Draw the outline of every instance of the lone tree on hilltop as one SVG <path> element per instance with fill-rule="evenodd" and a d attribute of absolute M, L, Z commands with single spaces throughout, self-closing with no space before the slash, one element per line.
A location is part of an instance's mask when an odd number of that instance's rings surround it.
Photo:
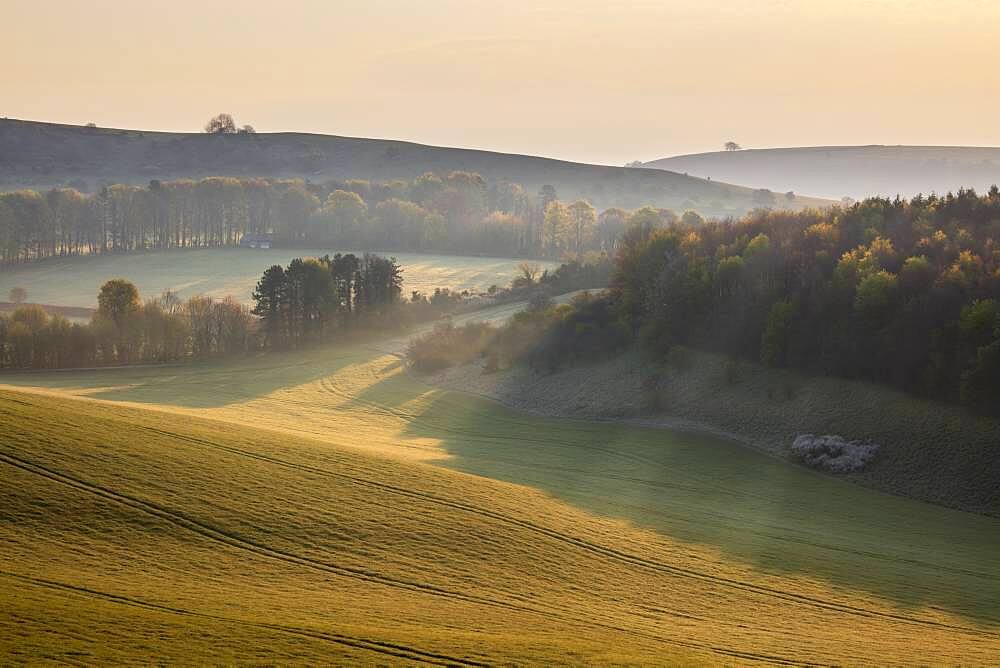
<path fill-rule="evenodd" d="M 227 113 L 221 113 L 212 118 L 206 125 L 204 131 L 209 134 L 236 134 L 238 131 L 233 117 Z"/>
<path fill-rule="evenodd" d="M 734 151 L 738 151 L 743 148 L 737 143 L 733 141 L 727 141 L 724 145 L 725 150 L 730 152 Z"/>

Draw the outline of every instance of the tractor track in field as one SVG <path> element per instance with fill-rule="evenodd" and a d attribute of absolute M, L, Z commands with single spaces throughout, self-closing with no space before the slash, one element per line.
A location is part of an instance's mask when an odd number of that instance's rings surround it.
<path fill-rule="evenodd" d="M 354 397 L 336 388 L 326 379 L 320 379 L 320 383 L 325 391 L 353 404 L 369 409 L 373 412 L 394 417 L 410 424 L 422 418 L 429 429 L 473 441 L 483 438 L 480 433 L 440 425 L 425 417 L 403 411 L 369 400 Z M 944 570 L 990 580 L 1000 580 L 1000 574 L 992 574 L 891 556 L 868 551 L 845 549 L 841 547 L 792 537 L 786 534 L 760 533 L 768 537 L 838 552 L 845 552 L 867 557 L 904 563 L 934 571 Z M 503 440 L 534 444 L 544 448 L 562 448 L 584 450 L 601 453 L 630 463 L 651 466 L 663 466 L 661 461 L 633 453 L 625 453 L 618 449 L 584 445 L 578 443 L 568 444 L 523 436 L 507 436 L 492 434 L 489 440 Z M 599 478 L 614 479 L 655 487 L 666 487 L 700 491 L 708 487 L 720 493 L 730 495 L 736 498 L 748 498 L 767 501 L 767 496 L 756 494 L 736 493 L 725 487 L 713 484 L 702 476 L 692 476 L 684 472 L 679 474 L 693 482 L 686 483 L 673 479 L 669 484 L 622 474 L 602 473 Z M 562 471 L 589 472 L 567 467 L 557 467 Z M 513 461 L 493 456 L 495 461 Z M 729 519 L 724 515 L 715 515 L 722 519 Z"/>
<path fill-rule="evenodd" d="M 21 470 L 128 507 L 228 547 L 245 550 L 260 557 L 273 559 L 299 566 L 427 595 L 437 596 L 472 604 L 503 608 L 559 621 L 575 626 L 595 626 L 626 635 L 656 642 L 750 660 L 791 665 L 816 665 L 779 656 L 742 652 L 728 648 L 664 637 L 639 630 L 596 621 L 592 619 L 582 620 L 562 613 L 559 609 L 547 610 L 471 594 L 453 591 L 432 585 L 411 582 L 358 569 L 334 565 L 262 545 L 227 533 L 152 502 L 144 501 L 80 479 L 8 453 L 0 453 L 0 461 Z M 173 437 L 223 449 L 227 448 L 155 429 L 147 428 Z"/>
<path fill-rule="evenodd" d="M 142 428 L 168 437 L 285 467 L 341 479 L 408 497 L 421 499 L 524 528 L 556 540 L 617 561 L 676 576 L 697 579 L 719 585 L 773 597 L 808 606 L 864 617 L 878 617 L 906 623 L 948 629 L 993 638 L 1000 638 L 1000 634 L 982 629 L 950 624 L 898 614 L 867 609 L 734 579 L 720 577 L 642 557 L 594 543 L 486 509 L 346 474 L 284 460 L 164 430 L 143 426 Z M 349 397 L 348 400 L 373 406 L 403 419 L 414 419 L 411 414 L 387 408 L 371 401 Z M 952 569 L 965 574 L 992 579 L 996 577 L 960 569 Z M 928 568 L 937 568 L 936 565 L 910 560 L 901 560 Z M 807 540 L 787 539 L 804 544 L 817 545 Z M 634 457 L 639 462 L 652 462 L 648 458 Z M 868 556 L 886 558 L 882 555 L 864 552 Z M 345 396 L 335 389 L 334 394 Z"/>
<path fill-rule="evenodd" d="M 317 379 L 322 390 L 342 400 L 342 405 L 358 406 L 363 412 L 393 417 L 411 425 L 420 421 L 427 426 L 428 430 L 463 438 L 468 442 L 487 440 L 534 444 L 546 449 L 584 450 L 607 455 L 611 458 L 643 466 L 663 467 L 664 461 L 633 452 L 625 452 L 618 448 L 609 448 L 575 442 L 570 443 L 534 438 L 527 434 L 509 436 L 493 433 L 485 440 L 480 432 L 449 427 L 424 414 L 419 415 L 388 406 L 370 399 L 363 399 L 337 388 L 329 377 Z M 533 412 L 509 405 L 491 396 L 460 390 L 456 390 L 428 383 L 418 378 L 416 381 L 427 387 L 445 392 L 473 396 L 481 400 L 498 405 L 509 411 L 524 412 L 542 419 L 590 425 L 625 426 L 623 422 L 613 419 L 597 419 L 555 416 Z M 700 491 L 710 488 L 721 494 L 764 501 L 768 501 L 769 497 L 744 491 L 736 492 L 727 487 L 716 484 L 707 476 L 694 475 L 687 471 L 676 471 L 675 474 L 694 482 L 687 486 L 676 480 L 670 482 L 671 487 Z M 515 417 L 507 418 L 490 413 L 488 417 L 490 421 L 521 428 L 524 422 Z M 618 475 L 617 479 L 655 486 L 666 486 L 661 483 Z M 827 545 L 816 545 L 828 549 L 840 549 Z M 487 415 L 487 411 L 477 411 L 477 414 Z M 606 479 L 617 477 L 613 475 L 605 475 Z M 564 466 L 559 470 L 570 470 Z M 495 457 L 495 461 L 504 461 Z"/>
<path fill-rule="evenodd" d="M 154 611 L 224 622 L 242 627 L 251 627 L 281 632 L 310 638 L 399 658 L 435 665 L 489 666 L 490 664 L 458 657 L 422 650 L 411 646 L 329 632 L 241 619 L 207 613 L 145 601 L 137 598 L 105 592 L 90 588 L 8 572 L 0 570 L 0 575 L 41 587 L 103 600 L 118 604 L 132 606 Z"/>
<path fill-rule="evenodd" d="M 518 518 L 477 506 L 423 492 L 419 492 L 366 478 L 290 461 L 152 427 L 141 427 L 157 434 L 283 467 L 341 480 L 401 496 L 425 501 L 518 527 L 605 558 L 645 569 L 776 598 L 798 604 L 830 611 L 869 618 L 880 618 L 902 623 L 946 629 L 984 637 L 1000 639 L 1000 633 L 972 627 L 956 625 L 894 613 L 867 609 L 730 578 L 721 577 L 643 557 L 602 545 Z"/>
<path fill-rule="evenodd" d="M 323 377 L 319 382 L 324 391 L 343 400 L 345 404 L 353 404 L 367 410 L 367 412 L 393 417 L 409 424 L 417 421 L 421 416 L 384 405 L 372 400 L 362 399 L 337 389 L 329 379 Z M 558 447 L 568 447 L 602 453 L 618 459 L 640 464 L 649 465 L 660 464 L 656 460 L 631 453 L 626 453 L 612 448 L 575 444 L 571 446 L 554 444 Z M 481 433 L 446 426 L 425 418 L 424 422 L 431 430 L 468 439 L 477 440 L 482 438 Z M 509 436 L 491 433 L 489 440 L 514 441 L 522 443 L 531 443 L 544 447 L 553 447 L 553 442 L 549 440 L 532 438 L 528 436 Z M 515 425 L 519 423 L 515 420 L 503 420 L 491 417 L 497 421 L 502 421 Z"/>
<path fill-rule="evenodd" d="M 129 507 L 201 536 L 209 540 L 234 548 L 248 551 L 262 557 L 274 559 L 300 566 L 375 583 L 458 600 L 468 603 L 505 607 L 525 612 L 537 612 L 513 604 L 459 592 L 455 592 L 442 588 L 381 575 L 356 568 L 340 566 L 301 556 L 287 551 L 269 547 L 226 532 L 158 504 L 142 500 L 66 474 L 28 460 L 5 453 L 0 453 L 0 461 L 22 470 Z"/>

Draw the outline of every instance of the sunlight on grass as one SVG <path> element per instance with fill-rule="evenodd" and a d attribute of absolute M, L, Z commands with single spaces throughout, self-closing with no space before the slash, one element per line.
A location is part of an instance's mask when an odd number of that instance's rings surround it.
<path fill-rule="evenodd" d="M 55 397 L 77 394 L 89 396 L 88 405 L 155 409 L 174 429 L 207 417 L 230 426 L 211 429 L 213 440 L 251 428 L 261 438 L 295 438 L 281 447 L 298 457 L 361 457 L 352 467 L 372 457 L 387 457 L 406 466 L 423 467 L 422 461 L 476 477 L 462 477 L 461 486 L 514 483 L 483 495 L 493 503 L 521 502 L 518 522 L 538 523 L 533 516 L 551 503 L 579 514 L 567 531 L 574 535 L 595 518 L 611 518 L 596 532 L 604 549 L 623 550 L 623 535 L 642 536 L 637 553 L 671 572 L 689 572 L 707 582 L 732 581 L 741 593 L 727 592 L 725 613 L 692 591 L 688 614 L 700 617 L 706 604 L 712 616 L 674 631 L 711 637 L 725 629 L 724 646 L 760 647 L 752 632 L 734 630 L 755 616 L 761 597 L 777 596 L 790 609 L 769 612 L 771 625 L 797 635 L 788 647 L 824 642 L 843 644 L 856 632 L 857 620 L 842 610 L 862 608 L 865 619 L 904 619 L 880 630 L 883 650 L 903 652 L 929 629 L 978 628 L 986 644 L 1000 639 L 1000 582 L 993 567 L 1000 544 L 1000 521 L 866 490 L 759 454 L 725 440 L 675 431 L 646 429 L 619 424 L 543 418 L 510 411 L 491 401 L 429 387 L 407 374 L 400 360 L 380 345 L 341 346 L 194 366 L 9 375 L 3 381 Z M 802 601 L 820 601 L 823 612 L 808 622 L 798 618 Z M 424 467 L 406 474 L 416 480 L 427 474 Z M 407 573 L 409 556 L 394 565 Z M 469 575 L 454 572 L 439 577 L 463 579 Z M 492 569 L 486 556 L 476 568 Z M 857 647 L 858 658 L 875 656 Z M 552 565 L 537 555 L 543 571 Z M 675 593 L 663 598 L 678 605 Z M 294 477 L 281 484 L 295 488 Z"/>
<path fill-rule="evenodd" d="M 396 661 L 412 662 L 429 652 L 472 661 L 713 663 L 754 660 L 879 663 L 906 655 L 930 662 L 982 661 L 1000 648 L 996 576 L 990 574 L 997 522 L 877 494 L 814 475 L 726 443 L 683 434 L 513 414 L 488 402 L 430 389 L 404 375 L 393 357 L 353 355 L 328 375 L 249 399 L 207 409 L 100 401 L 0 391 L 1 465 L 10 484 L 0 491 L 7 518 L 0 521 L 0 593 L 5 605 L 34 630 L 25 637 L 0 627 L 0 651 L 63 657 L 72 649 L 106 662 L 121 658 L 140 638 L 149 652 L 170 656 L 180 642 L 193 655 L 251 660 L 247 647 L 267 647 L 270 656 L 313 662 L 330 652 L 360 661 L 404 647 Z M 71 645 L 45 644 L 47 632 L 74 635 Z M 110 625 L 125 629 L 122 641 L 97 641 Z M 296 437 L 303 421 L 320 423 L 309 440 Z M 214 390 L 241 370 L 220 366 Z M 413 461 L 430 453 L 449 457 L 432 466 Z M 193 623 L 204 641 L 182 640 Z M 174 374 L 165 392 L 175 392 L 184 375 Z"/>
<path fill-rule="evenodd" d="M 431 388 L 406 374 L 399 358 L 364 346 L 342 346 L 199 366 L 8 376 L 6 380 L 164 411 L 282 433 L 320 451 L 330 447 L 409 461 L 432 461 L 456 470 L 532 487 L 592 513 L 622 519 L 686 543 L 718 549 L 735 563 L 798 582 L 820 577 L 854 593 L 864 591 L 933 617 L 932 607 L 999 622 L 1000 582 L 990 573 L 992 556 L 1000 546 L 997 520 L 948 510 L 859 488 L 764 456 L 724 440 L 680 432 L 637 428 L 618 424 L 549 419 L 514 413 L 490 401 Z"/>

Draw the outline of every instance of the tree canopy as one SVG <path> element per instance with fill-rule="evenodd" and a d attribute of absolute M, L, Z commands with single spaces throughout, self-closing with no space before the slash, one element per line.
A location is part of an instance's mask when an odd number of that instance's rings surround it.
<path fill-rule="evenodd" d="M 875 198 L 847 207 L 797 213 L 760 211 L 737 221 L 682 221 L 658 226 L 646 224 L 654 212 L 636 212 L 618 247 L 614 300 L 633 331 L 650 331 L 646 340 L 662 353 L 675 345 L 700 347 L 818 374 L 831 374 L 889 384 L 913 393 L 966 404 L 994 413 L 1000 410 L 1000 232 L 1000 192 L 995 186 L 985 197 L 969 191 L 909 200 Z"/>
<path fill-rule="evenodd" d="M 205 126 L 204 131 L 209 134 L 237 134 L 237 126 L 232 116 L 227 113 L 220 113 L 209 120 Z"/>
<path fill-rule="evenodd" d="M 340 247 L 476 253 L 521 257 L 576 255 L 589 251 L 611 251 L 630 214 L 617 208 L 598 214 L 587 201 L 561 202 L 553 186 L 544 186 L 536 197 L 509 180 L 487 183 L 478 173 L 452 172 L 444 174 L 426 174 L 409 181 L 370 182 L 362 180 L 329 181 L 320 185 L 299 180 L 269 180 L 253 178 L 208 177 L 200 180 L 152 181 L 146 187 L 114 184 L 87 195 L 71 188 L 56 188 L 44 193 L 26 190 L 0 194 L 0 266 L 54 257 L 174 248 L 236 246 L 245 235 L 269 234 L 276 246 L 336 245 Z M 553 204 L 552 216 L 546 222 L 546 213 Z"/>

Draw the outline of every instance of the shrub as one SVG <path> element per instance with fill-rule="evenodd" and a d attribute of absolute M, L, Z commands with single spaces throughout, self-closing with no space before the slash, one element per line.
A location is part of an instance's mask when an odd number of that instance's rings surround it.
<path fill-rule="evenodd" d="M 656 319 L 645 323 L 639 328 L 638 339 L 644 351 L 658 359 L 666 359 L 677 346 L 672 344 L 672 338 L 668 321 L 661 319 Z"/>
<path fill-rule="evenodd" d="M 496 334 L 496 328 L 488 323 L 469 323 L 457 328 L 450 321 L 436 325 L 432 331 L 411 341 L 407 351 L 407 359 L 411 367 L 421 373 L 430 373 L 469 362 L 483 355 L 489 343 Z"/>
<path fill-rule="evenodd" d="M 546 313 L 548 320 L 543 335 L 528 356 L 528 362 L 535 369 L 553 371 L 567 363 L 574 361 L 592 361 L 608 357 L 624 349 L 629 343 L 628 330 L 619 318 L 610 300 L 603 297 L 593 297 L 585 292 L 567 306 L 549 308 Z"/>
<path fill-rule="evenodd" d="M 879 450 L 879 445 L 857 441 L 848 441 L 839 436 L 832 435 L 818 436 L 811 434 L 801 434 L 795 438 L 791 448 L 793 456 L 811 467 L 835 473 L 847 473 L 859 470 L 869 463 Z"/>
<path fill-rule="evenodd" d="M 762 336 L 760 348 L 761 361 L 768 366 L 784 366 L 795 313 L 794 306 L 791 301 L 783 300 L 774 304 L 771 309 Z"/>

